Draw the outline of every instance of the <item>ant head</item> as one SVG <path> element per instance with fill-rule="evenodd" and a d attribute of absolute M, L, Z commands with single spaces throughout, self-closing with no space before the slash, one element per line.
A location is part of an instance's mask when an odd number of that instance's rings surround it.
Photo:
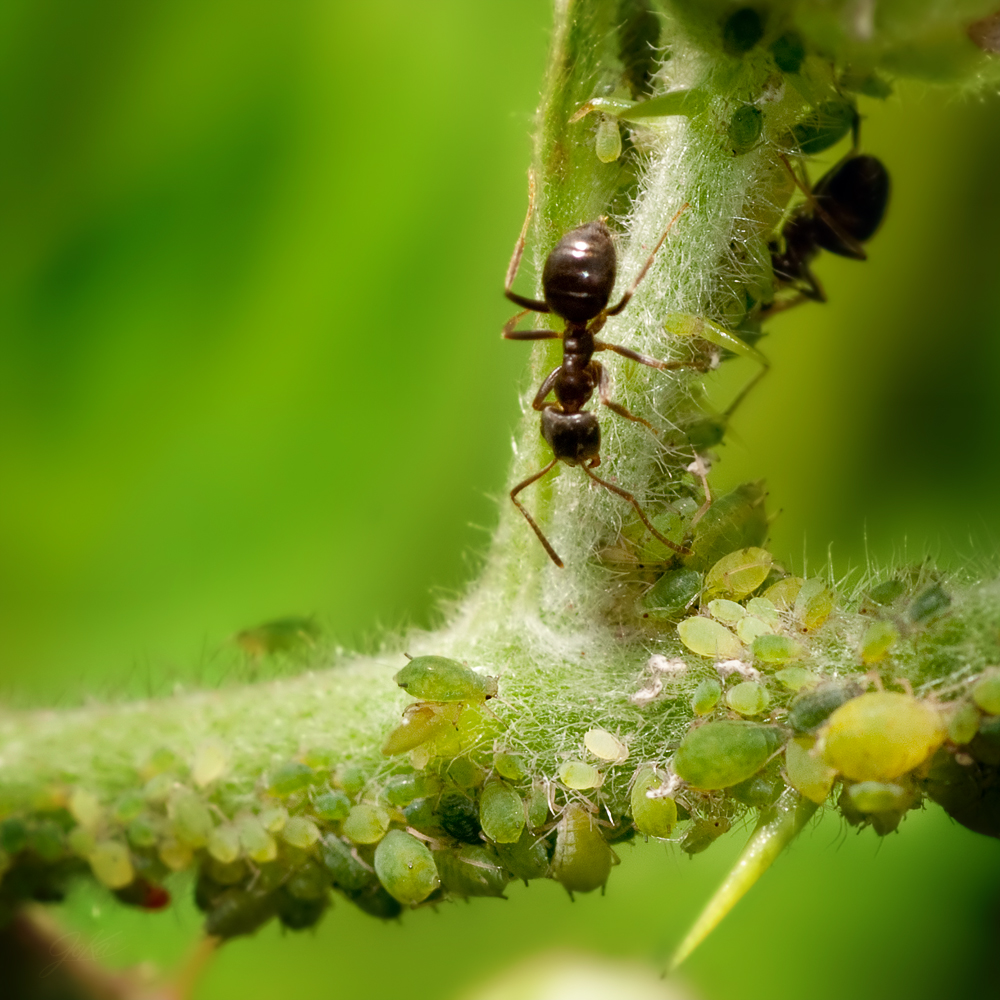
<path fill-rule="evenodd" d="M 568 414 L 550 406 L 542 411 L 541 423 L 542 435 L 551 447 L 556 458 L 572 466 L 588 463 L 599 456 L 600 444 L 600 427 L 596 415 L 587 411 Z"/>
<path fill-rule="evenodd" d="M 614 287 L 616 275 L 616 255 L 610 232 L 604 221 L 600 219 L 571 230 L 556 245 L 546 259 L 542 277 L 545 300 L 555 314 L 573 323 L 585 323 L 599 315 L 606 306 Z"/>

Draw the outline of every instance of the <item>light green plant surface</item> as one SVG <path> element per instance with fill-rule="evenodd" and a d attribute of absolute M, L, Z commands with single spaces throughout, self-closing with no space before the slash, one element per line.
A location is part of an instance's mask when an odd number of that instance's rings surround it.
<path fill-rule="evenodd" d="M 607 911 L 599 907 L 598 901 L 588 899 L 585 904 L 594 909 L 586 911 L 590 914 L 591 921 L 602 928 L 613 926 L 627 925 L 634 921 L 634 911 L 632 921 L 621 915 L 616 915 L 614 911 Z M 795 420 L 787 419 L 789 415 L 787 407 L 778 407 L 777 418 L 777 424 L 774 418 L 769 422 L 765 433 L 768 436 L 782 436 L 784 431 L 787 430 L 789 435 L 797 432 L 802 433 L 795 425 L 799 423 L 797 416 Z M 571 503 L 578 498 L 583 491 L 581 483 L 577 481 L 578 476 L 573 476 L 563 475 L 559 489 L 565 492 L 565 496 L 560 496 L 560 505 L 567 500 Z M 874 128 L 866 127 L 864 136 L 866 146 L 874 151 L 876 151 L 886 159 L 889 160 L 889 155 L 888 150 L 878 146 L 878 134 Z M 516 524 L 517 530 L 521 531 L 524 542 L 522 549 L 527 557 L 537 559 L 539 551 L 535 545 L 534 540 L 523 530 L 524 526 L 515 521 L 511 523 Z M 690 904 L 685 908 L 680 904 L 680 900 L 676 900 L 671 898 L 669 906 L 663 908 L 672 911 L 668 914 L 663 914 L 664 923 L 662 925 L 666 934 L 670 923 L 671 914 L 675 914 L 677 909 L 683 910 L 686 915 L 691 913 L 694 907 Z M 61 728 L 62 731 L 58 738 L 63 741 L 62 747 L 71 748 L 78 745 L 73 739 L 71 732 L 64 727 L 58 725 L 53 728 Z M 776 364 L 776 371 L 770 376 L 769 381 L 765 386 L 764 392 L 768 394 L 778 391 L 773 388 L 774 383 L 771 380 L 779 377 L 781 373 L 781 366 L 780 361 Z M 832 464 L 833 460 L 832 456 L 827 462 L 827 452 L 822 446 L 814 444 L 811 450 L 806 449 L 808 454 L 816 453 L 822 456 L 824 464 Z M 857 351 L 852 355 L 850 351 L 845 348 L 844 352 L 848 361 L 841 363 L 849 363 L 852 367 L 852 374 L 856 374 L 857 364 Z M 967 492 L 972 495 L 971 498 L 974 502 L 976 489 L 968 489 L 966 492 L 960 489 L 956 491 L 954 485 L 955 477 L 951 476 L 951 485 L 952 493 L 950 499 L 953 504 L 955 503 L 954 497 L 956 492 L 960 493 Z M 573 675 L 576 679 L 575 684 L 580 690 L 585 690 L 588 683 L 586 679 L 580 678 L 578 672 Z M 72 749 L 60 749 L 53 755 L 46 755 L 46 761 L 51 762 L 63 754 L 72 752 Z M 127 745 L 131 753 L 138 753 L 139 749 L 138 741 L 126 739 L 124 741 Z M 938 273 L 937 269 L 935 269 L 935 276 L 934 287 L 937 288 L 942 285 L 947 285 L 947 282 Z M 297 731 L 297 737 L 307 742 L 312 742 L 308 737 L 308 733 L 302 731 L 301 726 Z M 911 125 L 911 130 L 924 127 L 925 123 L 921 115 L 914 115 L 914 118 L 921 119 L 915 125 Z M 908 821 L 906 831 L 907 837 L 902 839 L 909 839 L 910 833 L 910 826 L 917 826 L 917 820 L 911 819 Z M 888 228 L 884 238 L 880 237 L 880 242 L 876 245 L 880 248 L 887 244 L 890 230 Z M 651 907 L 650 911 L 655 913 L 655 918 L 649 922 L 653 923 L 657 922 L 660 918 L 659 907 Z M 756 467 L 751 459 L 749 464 L 751 465 L 750 473 L 754 475 L 758 474 L 762 471 L 770 471 L 760 469 Z M 790 326 L 791 322 L 790 319 L 779 324 L 775 324 L 779 331 L 785 336 L 789 336 L 790 332 L 782 331 L 781 328 L 787 322 Z M 388 678 L 391 671 L 387 666 L 383 666 L 381 673 L 387 684 Z M 616 886 L 625 874 L 624 871 L 616 873 L 612 886 Z M 836 272 L 837 270 L 835 263 L 829 267 L 823 270 L 824 277 L 829 273 Z M 818 314 L 821 312 L 818 308 L 812 310 L 817 325 L 821 322 L 821 318 Z M 981 863 L 988 863 L 987 859 L 993 856 L 987 852 L 980 855 L 975 856 L 984 859 Z M 192 741 L 196 738 L 198 727 L 194 727 L 189 731 Z M 769 350 L 773 342 L 776 346 L 780 337 L 776 336 L 766 344 Z M 163 718 L 161 721 L 165 732 L 168 725 L 169 727 L 169 718 Z M 488 939 L 489 935 L 489 930 L 488 925 L 484 924 L 483 929 L 484 936 Z M 554 605 L 557 598 L 563 594 L 558 590 L 555 595 L 550 598 Z M 686 917 L 681 917 L 675 926 L 679 931 L 679 926 L 685 922 Z M 262 747 L 248 747 L 248 750 L 258 753 Z M 477 909 L 484 908 L 490 904 L 484 902 L 477 904 Z M 510 351 L 516 351 L 519 349 L 511 345 L 503 345 Z M 418 915 L 415 919 L 411 918 L 408 922 L 412 924 L 425 915 Z M 285 736 L 279 737 L 276 743 L 279 744 L 284 740 L 287 746 L 287 740 Z M 861 374 L 865 377 L 872 377 L 869 370 L 867 369 Z M 276 752 L 284 752 L 285 747 L 275 746 Z M 383 931 L 381 929 L 370 932 L 374 935 L 380 935 Z M 949 339 L 949 346 L 954 350 L 954 340 Z M 904 278 L 907 285 L 912 280 L 912 276 Z M 397 659 L 392 659 L 393 667 L 397 666 L 399 662 Z M 210 696 L 204 700 L 210 704 L 214 699 Z M 865 364 L 869 363 L 869 357 L 866 353 L 864 357 Z M 435 647 L 435 651 L 444 652 L 449 650 Z M 709 863 L 705 860 L 699 860 L 699 868 L 703 864 Z M 799 478 L 803 474 L 800 466 L 797 470 Z M 524 903 L 530 905 L 532 899 L 525 899 Z M 240 723 L 245 725 L 248 720 L 244 717 Z M 868 268 L 875 266 L 874 261 L 865 267 Z M 894 364 L 899 360 L 895 357 L 890 359 Z M 897 203 L 895 203 L 892 211 L 897 212 Z M 960 832 L 955 831 L 953 836 L 961 836 Z M 471 654 L 470 659 L 477 659 L 475 654 Z M 546 886 L 543 891 L 547 891 L 553 887 Z M 223 711 L 231 711 L 233 706 L 231 706 Z M 876 865 L 875 870 L 876 875 L 880 870 Z M 707 884 L 711 883 L 712 879 L 711 877 L 707 879 Z M 518 218 L 518 213 L 515 212 L 513 219 Z M 536 887 L 532 886 L 532 892 L 536 893 Z M 752 453 L 753 449 L 748 446 L 748 452 Z M 982 433 L 982 431 L 977 427 L 976 433 Z M 971 835 L 966 835 L 966 840 L 971 839 Z M 717 877 L 718 872 L 714 872 L 712 877 Z M 889 292 L 882 292 L 888 298 Z M 311 682 L 305 682 L 306 689 Z M 867 279 L 872 281 L 877 284 L 876 279 Z M 249 729 L 253 730 L 257 727 L 245 727 Z M 286 946 L 292 946 L 292 942 L 288 942 Z M 954 303 L 949 302 L 949 306 L 953 307 Z M 993 845 L 986 844 L 987 849 Z M 785 444 L 783 436 L 781 444 Z M 876 358 L 872 363 L 878 362 Z M 647 855 L 650 853 L 648 849 L 646 851 Z M 822 440 L 822 435 L 817 436 Z M 900 176 L 904 176 L 900 170 Z M 723 473 L 725 469 L 725 462 L 723 468 Z M 502 260 L 500 270 L 502 271 Z M 659 932 L 659 928 L 657 928 L 657 935 Z M 782 417 L 787 418 L 782 421 Z M 265 743 L 265 739 L 260 742 Z M 604 906 L 609 905 L 604 902 Z M 949 928 L 950 933 L 953 928 Z M 428 943 L 427 948 L 431 947 Z M 950 185 L 944 185 L 946 188 Z M 314 720 L 315 723 L 320 720 Z M 923 819 L 922 816 L 917 819 Z M 883 854 L 887 853 L 883 850 Z M 926 982 L 922 985 L 926 986 Z M 891 252 L 887 250 L 886 253 Z M 485 920 L 489 919 L 484 917 Z"/>

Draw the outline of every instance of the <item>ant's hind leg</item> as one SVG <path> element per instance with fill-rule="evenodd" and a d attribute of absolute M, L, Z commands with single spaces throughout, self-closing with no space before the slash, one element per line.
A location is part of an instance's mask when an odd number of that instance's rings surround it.
<path fill-rule="evenodd" d="M 636 499 L 632 494 L 597 476 L 584 463 L 581 467 L 587 476 L 599 484 L 631 504 L 646 527 L 659 541 L 675 552 L 681 555 L 692 555 L 691 549 L 673 542 L 661 534 L 650 521 Z"/>
<path fill-rule="evenodd" d="M 707 370 L 705 364 L 701 362 L 666 362 L 644 355 L 625 347 L 602 341 L 595 340 L 595 351 L 610 350 L 628 359 L 661 371 L 688 369 L 695 369 L 701 371 Z"/>
<path fill-rule="evenodd" d="M 610 397 L 610 380 L 606 369 L 596 361 L 591 361 L 592 367 L 597 369 L 599 379 L 598 384 L 598 392 L 602 403 L 614 412 L 628 420 L 642 424 L 656 434 L 656 430 L 650 422 L 633 414 L 624 406 L 613 401 Z"/>
<path fill-rule="evenodd" d="M 563 568 L 564 564 L 537 524 L 524 506 L 517 498 L 517 494 L 525 488 L 543 477 L 557 464 L 558 459 L 554 459 L 542 469 L 521 482 L 510 491 L 510 498 L 532 528 L 545 550 L 557 567 Z"/>

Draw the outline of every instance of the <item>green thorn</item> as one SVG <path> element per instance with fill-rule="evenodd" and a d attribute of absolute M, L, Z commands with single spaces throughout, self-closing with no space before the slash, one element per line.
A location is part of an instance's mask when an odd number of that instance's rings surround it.
<path fill-rule="evenodd" d="M 800 832 L 819 806 L 815 803 L 804 799 L 793 789 L 787 789 L 772 809 L 762 814 L 758 825 L 736 863 L 672 956 L 668 972 L 674 972 L 706 938 L 773 863 L 781 852 Z"/>

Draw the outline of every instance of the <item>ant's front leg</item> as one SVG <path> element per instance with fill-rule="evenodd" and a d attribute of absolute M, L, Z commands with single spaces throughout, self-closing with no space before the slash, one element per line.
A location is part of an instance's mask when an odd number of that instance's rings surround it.
<path fill-rule="evenodd" d="M 631 413 L 628 409 L 610 399 L 610 379 L 606 370 L 598 361 L 591 361 L 591 367 L 596 370 L 598 381 L 598 392 L 602 403 L 617 414 L 629 420 L 643 424 L 655 434 L 657 430 L 648 421 Z"/>
<path fill-rule="evenodd" d="M 534 208 L 535 200 L 535 181 L 534 174 L 532 170 L 529 174 L 529 204 L 524 222 L 507 269 L 504 289 L 506 297 L 527 310 L 545 313 L 550 311 L 547 303 L 521 296 L 511 290 L 518 271 L 526 240 L 528 229 Z"/>
<path fill-rule="evenodd" d="M 526 309 L 513 316 L 504 326 L 502 332 L 502 337 L 506 339 L 527 341 L 549 339 L 562 339 L 562 333 L 549 330 L 538 330 L 516 331 L 514 328 L 517 324 L 530 310 Z"/>

